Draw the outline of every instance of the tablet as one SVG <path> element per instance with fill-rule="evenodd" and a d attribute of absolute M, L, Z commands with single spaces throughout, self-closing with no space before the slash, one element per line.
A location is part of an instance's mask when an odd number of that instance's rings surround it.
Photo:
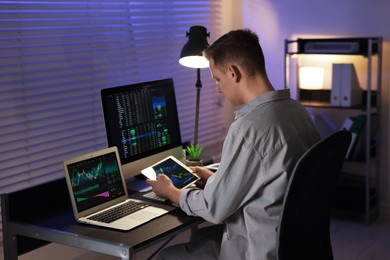
<path fill-rule="evenodd" d="M 156 180 L 156 174 L 164 174 L 168 176 L 172 181 L 175 187 L 182 189 L 187 187 L 193 184 L 200 179 L 197 175 L 193 174 L 191 169 L 184 164 L 173 156 L 168 156 L 168 157 L 147 168 L 141 170 L 141 173 L 151 180 Z"/>

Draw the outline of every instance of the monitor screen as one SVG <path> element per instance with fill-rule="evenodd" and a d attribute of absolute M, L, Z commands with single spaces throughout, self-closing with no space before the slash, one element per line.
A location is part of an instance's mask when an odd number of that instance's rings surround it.
<path fill-rule="evenodd" d="M 141 170 L 171 155 L 179 159 L 183 156 L 180 128 L 177 110 L 173 78 L 158 80 L 102 89 L 101 95 L 108 146 L 117 146 L 119 152 L 124 174 L 126 179 L 139 175 Z"/>

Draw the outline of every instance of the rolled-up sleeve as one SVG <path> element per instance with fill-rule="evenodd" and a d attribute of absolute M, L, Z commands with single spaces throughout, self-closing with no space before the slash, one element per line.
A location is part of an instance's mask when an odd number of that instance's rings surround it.
<path fill-rule="evenodd" d="M 222 222 L 227 218 L 233 214 L 257 193 L 263 184 L 268 182 L 264 179 L 268 174 L 261 174 L 262 168 L 260 164 L 262 160 L 251 142 L 241 141 L 246 139 L 237 136 L 238 133 L 232 133 L 225 141 L 224 150 L 220 167 L 208 180 L 204 190 L 191 188 L 182 191 L 180 198 L 180 206 L 188 215 L 199 216 L 210 222 L 217 224 Z"/>

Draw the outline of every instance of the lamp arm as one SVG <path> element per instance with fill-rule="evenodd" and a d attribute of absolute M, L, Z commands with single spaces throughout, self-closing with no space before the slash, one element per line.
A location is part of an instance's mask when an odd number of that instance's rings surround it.
<path fill-rule="evenodd" d="M 202 87 L 202 85 L 200 73 L 200 68 L 197 68 L 197 75 L 196 88 L 197 92 L 196 97 L 196 109 L 195 120 L 194 139 L 194 144 L 195 146 L 198 142 L 198 134 L 199 116 L 200 98 L 200 91 Z"/>

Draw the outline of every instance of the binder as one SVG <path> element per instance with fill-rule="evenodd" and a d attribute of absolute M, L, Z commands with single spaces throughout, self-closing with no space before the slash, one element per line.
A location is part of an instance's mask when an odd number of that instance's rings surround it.
<path fill-rule="evenodd" d="M 360 88 L 358 80 L 355 69 L 353 64 L 340 64 L 336 63 L 332 65 L 332 79 L 331 98 L 330 102 L 332 106 L 350 107 L 358 105 L 361 103 L 362 95 L 362 91 Z"/>
<path fill-rule="evenodd" d="M 344 129 L 350 131 L 352 127 L 354 122 L 353 118 L 349 117 L 347 118 L 346 118 L 342 126 L 341 125 L 341 129 Z"/>
<path fill-rule="evenodd" d="M 356 116 L 353 120 L 353 123 L 350 129 L 350 131 L 352 135 L 351 145 L 349 150 L 348 150 L 346 159 L 347 159 L 351 160 L 356 159 L 357 149 L 357 144 L 359 143 L 359 139 L 361 139 L 362 134 L 364 127 L 365 129 L 366 118 L 366 114 Z"/>
<path fill-rule="evenodd" d="M 341 76 L 342 68 L 342 64 L 332 64 L 332 79 L 331 94 L 331 98 L 330 102 L 332 106 L 340 106 L 341 104 L 341 87 L 342 82 L 341 81 L 342 77 Z"/>
<path fill-rule="evenodd" d="M 369 127 L 370 132 L 370 136 L 368 138 L 370 139 L 369 146 L 370 147 L 366 147 L 367 133 L 366 115 L 364 115 L 364 120 L 363 125 L 361 128 L 359 137 L 354 148 L 353 154 L 351 154 L 351 158 L 352 160 L 363 161 L 365 157 L 365 153 L 367 149 L 370 150 L 370 155 L 374 155 L 376 151 L 376 147 L 378 140 L 377 140 L 379 128 L 380 123 L 379 122 L 380 119 L 378 113 L 371 113 L 371 119 Z"/>
<path fill-rule="evenodd" d="M 341 129 L 344 129 L 350 131 L 351 133 L 351 138 L 352 136 L 351 143 L 348 150 L 345 158 L 347 159 L 351 158 L 351 153 L 353 145 L 356 141 L 357 137 L 357 134 L 352 132 L 351 131 L 351 129 L 354 123 L 354 119 L 350 117 L 346 118 L 342 126 L 341 125 Z"/>
<path fill-rule="evenodd" d="M 353 64 L 342 64 L 341 75 L 342 75 L 341 80 L 341 94 L 340 98 L 341 104 L 339 104 L 343 107 L 350 107 L 358 105 L 361 103 L 362 96 L 362 92 L 360 88 L 358 80 L 355 69 Z"/>

